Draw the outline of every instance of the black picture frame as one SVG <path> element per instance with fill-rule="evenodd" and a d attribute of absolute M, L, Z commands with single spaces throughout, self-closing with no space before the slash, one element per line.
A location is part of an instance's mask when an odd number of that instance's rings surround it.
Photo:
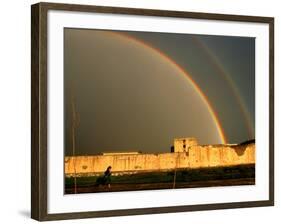
<path fill-rule="evenodd" d="M 41 221 L 65 219 L 74 219 L 100 217 L 149 214 L 176 212 L 180 212 L 234 208 L 256 207 L 263 206 L 274 206 L 274 18 L 270 17 L 246 16 L 188 12 L 129 8 L 110 7 L 83 5 L 48 3 L 39 3 L 31 6 L 31 42 L 31 75 L 32 79 L 31 84 L 31 109 L 32 125 L 31 134 L 32 134 L 31 155 L 31 218 Z M 48 106 L 47 99 L 47 46 L 47 14 L 49 10 L 56 10 L 105 13 L 168 17 L 169 18 L 190 18 L 210 20 L 238 21 L 243 22 L 264 23 L 269 25 L 269 91 L 270 89 L 269 100 L 270 104 L 269 109 L 270 118 L 269 123 L 269 200 L 210 204 L 197 205 L 175 206 L 152 208 L 144 208 L 120 210 L 94 211 L 70 213 L 48 214 L 47 206 L 48 204 L 47 198 L 48 194 L 47 189 L 47 156 L 48 152 L 47 137 L 47 110 Z"/>

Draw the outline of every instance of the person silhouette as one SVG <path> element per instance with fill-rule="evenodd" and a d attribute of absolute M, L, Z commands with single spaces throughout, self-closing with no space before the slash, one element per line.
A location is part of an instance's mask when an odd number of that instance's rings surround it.
<path fill-rule="evenodd" d="M 111 171 L 112 167 L 110 166 L 108 166 L 106 170 L 103 175 L 104 176 L 102 176 L 98 178 L 97 179 L 96 184 L 97 186 L 102 185 L 107 185 L 108 189 L 109 188 L 111 187 L 110 182 L 111 184 Z"/>

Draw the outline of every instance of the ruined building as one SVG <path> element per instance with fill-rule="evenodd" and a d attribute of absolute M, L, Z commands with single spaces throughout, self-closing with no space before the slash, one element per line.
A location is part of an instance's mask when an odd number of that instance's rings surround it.
<path fill-rule="evenodd" d="M 135 172 L 158 171 L 174 170 L 176 168 L 196 168 L 240 165 L 247 164 L 255 164 L 255 144 L 253 141 L 240 144 L 230 144 L 208 145 L 199 145 L 195 138 L 176 138 L 169 154 L 168 153 L 146 154 L 137 152 L 103 153 L 102 155 L 82 156 L 69 156 L 65 157 L 65 176 L 71 176 L 76 175 L 80 176 L 85 175 L 96 175 L 105 171 L 108 166 L 112 166 L 112 171 L 115 173 L 130 173 Z"/>

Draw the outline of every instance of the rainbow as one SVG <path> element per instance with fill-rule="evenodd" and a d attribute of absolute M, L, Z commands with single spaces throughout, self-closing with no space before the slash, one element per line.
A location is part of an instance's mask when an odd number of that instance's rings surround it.
<path fill-rule="evenodd" d="M 239 90 L 235 84 L 229 73 L 227 72 L 222 64 L 218 59 L 216 55 L 212 52 L 208 46 L 198 38 L 197 37 L 193 37 L 192 39 L 197 46 L 205 52 L 205 53 L 209 58 L 210 63 L 211 63 L 218 72 L 218 73 L 221 77 L 225 79 L 229 86 L 231 87 L 232 93 L 237 102 L 239 106 L 245 121 L 249 139 L 251 139 L 254 135 L 254 131 L 253 124 L 250 118 L 250 114 L 240 93 Z"/>
<path fill-rule="evenodd" d="M 222 143 L 224 144 L 227 143 L 226 137 L 221 124 L 219 121 L 217 113 L 215 111 L 212 106 L 207 97 L 203 92 L 198 85 L 192 78 L 190 74 L 183 68 L 168 56 L 164 53 L 158 49 L 150 45 L 149 45 L 143 41 L 124 33 L 111 31 L 105 31 L 107 34 L 116 35 L 120 37 L 125 38 L 128 40 L 132 41 L 137 44 L 150 50 L 151 50 L 156 53 L 163 59 L 175 67 L 180 73 L 184 75 L 199 95 L 202 100 L 207 107 L 208 109 L 209 114 L 211 115 L 212 119 L 216 126 L 216 128 Z"/>

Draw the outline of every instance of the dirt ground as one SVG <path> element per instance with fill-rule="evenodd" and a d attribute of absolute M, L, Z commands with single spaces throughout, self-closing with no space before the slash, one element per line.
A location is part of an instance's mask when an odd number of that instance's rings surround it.
<path fill-rule="evenodd" d="M 110 189 L 108 186 L 95 186 L 94 184 L 91 186 L 81 187 L 77 187 L 77 193 L 86 193 L 107 192 L 130 191 L 146 190 L 161 189 L 172 189 L 173 187 L 173 183 L 153 183 L 135 184 L 131 183 L 121 184 L 114 183 L 110 185 Z M 215 180 L 201 181 L 181 182 L 177 182 L 175 186 L 175 188 L 187 188 L 210 187 L 227 186 L 248 185 L 254 185 L 255 183 L 255 178 L 241 178 L 239 179 L 235 179 Z M 65 193 L 68 194 L 73 194 L 74 192 L 74 187 L 70 187 L 65 189 Z"/>

